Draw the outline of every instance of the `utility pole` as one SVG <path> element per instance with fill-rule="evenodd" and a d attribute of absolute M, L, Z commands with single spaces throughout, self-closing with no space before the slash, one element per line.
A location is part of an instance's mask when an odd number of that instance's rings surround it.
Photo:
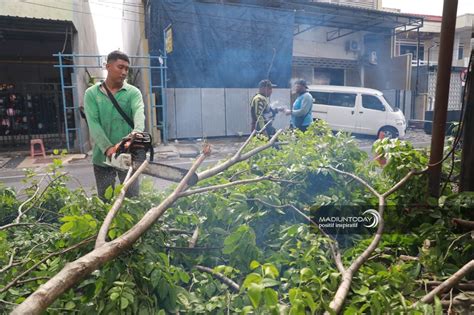
<path fill-rule="evenodd" d="M 473 83 L 474 75 L 473 67 L 474 57 L 474 50 L 473 48 L 470 58 L 470 66 L 467 77 L 471 78 L 465 83 L 468 84 L 465 97 L 466 103 L 463 127 L 464 128 L 463 135 L 463 146 L 461 160 L 460 187 L 460 191 L 474 191 L 474 81 Z"/>
<path fill-rule="evenodd" d="M 439 197 L 440 189 L 441 169 L 442 163 L 439 163 L 443 157 L 444 142 L 446 125 L 450 82 L 453 53 L 455 30 L 458 0 L 444 0 L 440 42 L 440 49 L 438 61 L 438 70 L 436 88 L 435 103 L 432 130 L 430 162 L 429 177 L 429 189 L 431 196 Z"/>

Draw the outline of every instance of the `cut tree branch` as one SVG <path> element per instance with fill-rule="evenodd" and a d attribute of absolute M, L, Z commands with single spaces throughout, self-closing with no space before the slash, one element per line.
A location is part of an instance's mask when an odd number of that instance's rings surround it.
<path fill-rule="evenodd" d="M 468 282 L 462 283 L 458 283 L 453 286 L 454 289 L 456 289 L 464 291 L 474 291 L 474 281 L 470 281 Z M 442 284 L 442 282 L 440 281 L 417 281 L 417 283 L 426 284 L 428 287 L 433 288 L 431 287 L 436 287 Z"/>
<path fill-rule="evenodd" d="M 414 304 L 414 308 L 419 302 L 424 303 L 429 303 L 433 302 L 435 296 L 439 295 L 440 293 L 445 292 L 449 290 L 454 286 L 460 282 L 464 276 L 465 276 L 469 273 L 474 270 L 474 259 L 465 265 L 450 277 L 426 295 L 418 302 Z"/>
<path fill-rule="evenodd" d="M 346 172 L 335 168 L 333 166 L 329 166 L 326 168 L 328 168 L 335 172 L 343 175 L 348 176 L 357 181 L 367 188 L 371 193 L 380 198 L 381 196 L 381 194 L 379 193 L 370 185 L 364 180 L 357 176 L 351 173 Z"/>
<path fill-rule="evenodd" d="M 220 164 L 197 174 L 200 181 L 218 174 L 223 171 L 235 164 L 242 161 L 246 160 L 256 154 L 273 146 L 276 141 L 278 136 L 282 131 L 280 128 L 275 134 L 267 143 L 248 152 L 244 154 L 242 153 L 249 143 L 251 138 L 255 136 L 256 132 L 252 132 L 252 133 L 244 144 L 240 148 L 234 156 Z"/>
<path fill-rule="evenodd" d="M 241 291 L 240 290 L 240 286 L 232 280 L 228 278 L 222 274 L 218 272 L 216 272 L 212 269 L 204 266 L 196 265 L 196 269 L 202 272 L 205 272 L 210 274 L 221 281 L 221 282 L 225 284 L 230 288 L 237 292 Z"/>
<path fill-rule="evenodd" d="M 12 311 L 12 315 L 27 314 L 40 314 L 45 310 L 63 293 L 78 283 L 86 276 L 98 269 L 106 263 L 112 260 L 131 247 L 148 229 L 152 227 L 155 223 L 174 202 L 180 198 L 180 194 L 188 188 L 188 182 L 205 159 L 210 153 L 210 146 L 206 145 L 203 149 L 202 153 L 195 161 L 186 175 L 170 194 L 157 206 L 150 209 L 145 213 L 141 220 L 126 232 L 117 238 L 93 250 L 87 254 L 65 265 L 64 268 L 47 282 L 41 286 Z M 234 164 L 252 156 L 249 152 L 244 155 L 233 157 L 230 161 L 222 163 L 218 166 L 203 172 L 198 175 L 198 180 L 200 180 L 216 175 Z M 279 130 L 269 143 L 256 148 L 251 151 L 254 155 L 264 150 L 271 146 L 275 141 L 277 135 L 282 132 Z"/>
<path fill-rule="evenodd" d="M 9 261 L 8 265 L 0 269 L 0 273 L 2 273 L 6 271 L 15 265 L 13 261 L 16 253 L 17 248 L 16 247 L 12 249 L 12 252 Z"/>
<path fill-rule="evenodd" d="M 106 239 L 110 225 L 117 214 L 125 198 L 126 193 L 131 185 L 136 181 L 138 177 L 144 170 L 148 166 L 148 162 L 149 161 L 145 160 L 131 177 L 133 170 L 132 166 L 129 169 L 122 188 L 119 195 L 115 201 L 113 205 L 109 211 L 99 231 L 95 244 L 95 248 L 99 247 L 106 243 Z"/>
<path fill-rule="evenodd" d="M 19 280 L 26 275 L 52 257 L 64 254 L 79 247 L 83 246 L 83 245 L 88 243 L 93 240 L 96 236 L 93 236 L 82 241 L 67 248 L 57 252 L 51 253 L 36 263 L 28 269 L 19 275 L 4 287 L 0 289 L 0 293 L 2 293 L 6 291 L 18 283 Z"/>
<path fill-rule="evenodd" d="M 199 234 L 199 226 L 197 226 L 190 240 L 189 241 L 189 248 L 195 248 Z"/>
<path fill-rule="evenodd" d="M 337 173 L 353 178 L 364 186 L 378 198 L 378 204 L 379 223 L 374 237 L 369 245 L 351 264 L 342 274 L 342 280 L 335 295 L 329 306 L 337 315 L 340 312 L 349 292 L 353 277 L 363 264 L 369 259 L 371 255 L 377 247 L 382 237 L 384 229 L 384 221 L 383 217 L 386 204 L 385 198 L 400 188 L 414 175 L 422 174 L 424 172 L 411 171 L 403 178 L 385 193 L 381 194 L 365 181 L 356 175 L 343 171 L 337 169 L 331 166 L 327 167 Z M 327 311 L 325 314 L 329 314 Z"/>
<path fill-rule="evenodd" d="M 464 228 L 471 230 L 474 230 L 474 221 L 470 221 L 457 218 L 453 218 L 455 219 L 452 219 L 453 224 L 457 225 Z"/>
<path fill-rule="evenodd" d="M 43 181 L 48 175 L 44 175 L 38 184 L 38 186 L 33 195 L 21 204 L 18 209 L 18 215 L 13 222 L 0 227 L 0 231 L 6 229 L 17 226 L 21 226 L 36 225 L 41 223 L 21 223 L 20 220 L 22 216 L 23 216 L 29 211 L 33 208 L 36 203 L 36 201 L 32 204 L 25 210 L 23 212 L 23 207 L 30 202 L 36 198 L 40 189 L 40 185 Z M 38 200 L 40 199 L 49 188 L 52 184 L 60 178 L 67 175 L 67 173 L 64 173 L 55 178 L 48 183 L 48 184 L 43 190 L 37 199 Z"/>
<path fill-rule="evenodd" d="M 189 190 L 181 193 L 179 197 L 186 197 L 195 194 L 203 193 L 205 192 L 212 191 L 229 187 L 239 185 L 252 183 L 267 180 L 276 180 L 274 179 L 270 176 L 262 176 L 264 177 L 259 177 L 252 179 L 241 180 L 237 181 L 231 182 L 224 184 L 199 188 L 193 190 Z"/>

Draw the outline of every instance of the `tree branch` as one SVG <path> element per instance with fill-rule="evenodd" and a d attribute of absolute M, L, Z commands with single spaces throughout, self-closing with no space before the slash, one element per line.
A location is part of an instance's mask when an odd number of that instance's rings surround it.
<path fill-rule="evenodd" d="M 259 177 L 252 179 L 241 180 L 228 183 L 219 185 L 205 187 L 192 190 L 190 190 L 180 193 L 180 197 L 186 197 L 195 194 L 197 194 L 205 192 L 212 191 L 229 187 L 237 185 L 239 185 L 257 182 L 265 180 L 270 180 L 274 179 L 270 176 L 262 176 L 264 177 Z"/>
<path fill-rule="evenodd" d="M 452 287 L 455 289 L 466 291 L 474 291 L 474 281 L 469 281 L 471 282 L 459 283 L 456 284 Z M 423 284 L 431 288 L 436 287 L 442 284 L 444 282 L 438 281 L 417 281 L 417 283 Z"/>
<path fill-rule="evenodd" d="M 23 277 L 50 258 L 55 256 L 64 254 L 81 246 L 91 241 L 96 237 L 94 236 L 86 239 L 82 241 L 67 248 L 57 252 L 51 253 L 44 258 L 39 261 L 28 269 L 19 275 L 4 287 L 0 289 L 0 293 L 2 293 L 6 291 L 16 284 Z"/>
<path fill-rule="evenodd" d="M 385 193 L 381 194 L 375 190 L 372 186 L 359 177 L 353 174 L 339 170 L 329 165 L 330 169 L 340 174 L 349 176 L 362 184 L 378 198 L 379 202 L 378 209 L 379 219 L 379 223 L 377 230 L 373 239 L 369 245 L 351 264 L 342 275 L 342 280 L 334 297 L 329 306 L 336 314 L 340 312 L 349 292 L 352 281 L 354 275 L 360 268 L 370 257 L 370 256 L 377 247 L 382 237 L 384 229 L 384 221 L 383 217 L 386 204 L 385 198 L 403 186 L 411 176 L 424 173 L 424 171 L 419 172 L 415 171 L 411 171 L 403 178 Z"/>
<path fill-rule="evenodd" d="M 196 265 L 196 269 L 202 272 L 205 272 L 210 274 L 221 281 L 221 282 L 225 284 L 230 288 L 237 292 L 241 291 L 240 290 L 240 286 L 232 280 L 228 278 L 222 274 L 218 272 L 216 272 L 212 269 L 204 266 Z"/>
<path fill-rule="evenodd" d="M 337 169 L 332 166 L 330 166 L 326 167 L 332 170 L 337 173 L 347 176 L 348 176 L 354 179 L 363 185 L 377 197 L 379 197 L 380 199 L 381 196 L 374 188 L 365 181 L 359 177 L 353 174 Z"/>
<path fill-rule="evenodd" d="M 17 247 L 13 248 L 12 253 L 10 257 L 8 265 L 4 267 L 1 270 L 0 268 L 0 273 L 2 273 L 6 271 L 12 267 L 14 266 L 14 264 L 13 262 L 17 248 L 15 248 Z M 20 264 L 19 262 L 18 264 Z"/>
<path fill-rule="evenodd" d="M 99 247 L 106 243 L 106 239 L 109 228 L 113 220 L 117 214 L 124 200 L 126 193 L 128 189 L 131 185 L 138 177 L 148 165 L 148 161 L 145 160 L 131 177 L 133 170 L 132 166 L 129 169 L 122 188 L 119 195 L 115 201 L 113 205 L 109 211 L 99 231 L 95 244 L 95 248 Z"/>
<path fill-rule="evenodd" d="M 150 209 L 146 212 L 142 219 L 126 232 L 117 238 L 93 250 L 87 254 L 64 266 L 62 270 L 41 286 L 19 305 L 12 313 L 12 315 L 27 314 L 40 314 L 50 305 L 63 293 L 81 281 L 83 278 L 118 256 L 133 245 L 163 214 L 176 200 L 180 198 L 180 194 L 189 187 L 187 183 L 194 174 L 196 170 L 210 153 L 210 146 L 206 145 L 203 149 L 202 153 L 195 161 L 186 175 L 170 194 L 157 206 Z M 198 175 L 198 181 L 215 175 L 238 162 L 242 161 L 244 156 L 250 157 L 249 153 L 237 158 L 234 158 L 227 162 L 222 163 L 218 166 L 203 172 Z M 271 140 L 270 142 L 251 151 L 255 154 L 271 146 L 275 141 L 277 135 L 282 132 L 279 130 Z"/>
<path fill-rule="evenodd" d="M 180 229 L 170 228 L 165 230 L 164 231 L 171 234 L 180 234 L 191 235 L 194 233 L 192 232 Z"/>
<path fill-rule="evenodd" d="M 24 211 L 23 212 L 23 207 L 28 203 L 35 199 L 40 189 L 40 185 L 43 181 L 48 175 L 44 175 L 38 184 L 38 186 L 33 195 L 21 204 L 18 209 L 18 215 L 13 222 L 0 227 L 0 231 L 6 229 L 17 226 L 20 226 L 35 225 L 40 223 L 21 223 L 20 220 L 22 216 L 23 216 L 29 211 L 33 208 L 36 203 L 35 201 L 32 205 L 31 205 Z M 60 178 L 68 174 L 64 173 L 50 181 L 46 187 L 43 190 L 39 196 L 38 199 L 40 199 L 52 184 L 53 183 Z"/>
<path fill-rule="evenodd" d="M 19 206 L 18 211 L 18 215 L 15 220 L 14 222 L 17 224 L 18 224 L 21 218 L 29 209 L 28 209 L 24 212 L 23 213 L 22 209 L 26 204 L 35 199 L 41 187 L 41 184 L 43 181 L 48 175 L 44 175 L 46 176 L 43 176 L 39 183 L 37 184 L 37 188 L 32 196 L 25 201 Z M 47 190 L 47 187 L 46 188 Z"/>
<path fill-rule="evenodd" d="M 395 185 L 383 194 L 384 199 L 396 191 L 406 183 L 412 176 L 416 175 L 420 175 L 424 173 L 426 171 L 417 171 L 413 170 L 408 173 Z"/>
<path fill-rule="evenodd" d="M 179 197 L 179 193 L 188 187 L 187 183 L 196 170 L 210 153 L 210 148 L 208 145 L 203 148 L 203 153 L 198 157 L 185 176 L 170 195 L 163 200 L 161 204 L 148 210 L 139 222 L 126 232 L 119 237 L 95 249 L 89 253 L 72 262 L 65 265 L 63 269 L 49 280 L 49 281 L 42 285 L 17 307 L 13 310 L 12 314 L 40 314 L 50 305 L 63 293 L 77 283 L 84 277 L 116 257 L 135 243 L 141 235 L 145 233 Z"/>
<path fill-rule="evenodd" d="M 194 248 L 197 242 L 197 241 L 199 234 L 199 226 L 197 226 L 190 240 L 189 241 L 189 248 Z"/>
<path fill-rule="evenodd" d="M 455 219 L 452 219 L 453 224 L 458 225 L 458 226 L 466 228 L 470 230 L 474 230 L 474 221 L 470 221 L 457 218 L 453 218 Z"/>
<path fill-rule="evenodd" d="M 474 259 L 465 265 L 450 277 L 426 295 L 418 302 L 414 304 L 414 308 L 419 303 L 431 303 L 434 299 L 434 297 L 441 293 L 450 290 L 454 286 L 461 281 L 461 279 L 473 270 L 474 270 Z"/>
<path fill-rule="evenodd" d="M 226 161 L 220 164 L 202 172 L 198 174 L 199 181 L 216 175 L 224 170 L 241 161 L 245 160 L 258 153 L 262 151 L 271 147 L 276 141 L 278 136 L 282 131 L 280 128 L 275 134 L 266 144 L 256 148 L 244 154 L 242 152 L 246 146 L 247 146 L 251 139 L 255 136 L 256 132 L 254 132 L 249 136 L 247 140 L 240 148 L 236 153 L 236 154 Z"/>
<path fill-rule="evenodd" d="M 384 228 L 384 224 L 383 215 L 385 207 L 385 200 L 383 196 L 377 193 L 379 200 L 379 210 L 378 212 L 380 216 L 379 224 L 375 235 L 368 247 L 364 250 L 362 254 L 355 259 L 350 266 L 342 275 L 342 281 L 338 288 L 334 297 L 329 306 L 336 314 L 340 312 L 347 296 L 349 292 L 352 281 L 354 275 L 360 268 L 368 259 L 373 252 L 377 247 L 382 237 L 383 232 Z"/>
<path fill-rule="evenodd" d="M 49 278 L 50 277 L 41 276 L 40 277 L 36 277 L 24 280 L 21 280 L 17 281 L 16 285 L 20 285 L 25 283 L 41 280 L 48 280 Z"/>

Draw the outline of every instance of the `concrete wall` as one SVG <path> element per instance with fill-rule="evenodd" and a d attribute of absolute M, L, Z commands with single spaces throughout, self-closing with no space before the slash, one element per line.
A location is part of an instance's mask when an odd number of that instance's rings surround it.
<path fill-rule="evenodd" d="M 392 39 L 388 36 L 380 36 L 376 37 L 371 37 L 366 39 L 365 51 L 375 51 L 377 55 L 377 64 L 375 65 L 366 64 L 364 67 L 364 87 L 374 88 L 380 90 L 388 90 L 392 89 L 405 90 L 410 90 L 411 70 L 411 55 L 406 55 L 393 58 L 390 57 L 390 53 L 392 49 Z"/>
<path fill-rule="evenodd" d="M 145 25 L 145 12 L 144 1 L 140 0 L 128 0 L 127 2 L 128 6 L 124 6 L 122 25 L 123 49 L 127 54 L 137 56 L 147 56 L 149 53 L 148 39 L 146 38 Z M 146 105 L 153 104 L 149 89 L 150 74 L 148 69 L 139 69 L 141 70 L 133 69 L 133 81 L 128 82 L 140 88 Z M 146 129 L 153 134 L 153 140 L 159 142 L 161 137 L 158 129 L 152 128 L 153 122 L 156 118 L 151 106 L 146 106 Z M 149 66 L 149 61 L 146 59 L 136 58 L 131 60 L 133 66 Z"/>
<path fill-rule="evenodd" d="M 356 86 L 363 86 L 363 72 L 362 68 L 359 64 L 361 59 L 369 52 L 365 45 L 364 40 L 365 32 L 359 32 L 337 39 L 331 41 L 327 41 L 327 32 L 334 29 L 320 27 L 299 34 L 294 37 L 293 48 L 293 57 L 303 57 L 328 59 L 328 66 L 321 65 L 318 67 L 330 69 L 344 69 L 345 73 L 345 85 Z M 294 65 L 292 68 L 292 78 L 302 78 L 311 83 L 316 84 L 314 81 L 314 67 Z M 355 41 L 359 44 L 359 51 L 351 51 L 347 49 L 348 42 Z M 349 61 L 357 65 L 349 67 L 334 66 L 333 63 L 339 63 L 342 61 Z M 390 56 L 391 50 L 383 51 Z"/>
<path fill-rule="evenodd" d="M 352 60 L 357 60 L 363 51 L 363 33 L 359 32 L 337 39 L 331 41 L 327 41 L 327 32 L 333 30 L 333 29 L 322 27 L 313 29 L 294 36 L 293 45 L 293 55 L 296 56 L 323 58 L 345 59 Z M 360 52 L 352 52 L 346 50 L 346 43 L 351 40 L 355 40 L 360 44 L 361 48 Z M 302 29 L 307 26 L 301 25 Z"/>
<path fill-rule="evenodd" d="M 202 138 L 224 136 L 239 136 L 249 134 L 251 130 L 250 106 L 249 108 L 250 101 L 257 92 L 257 89 L 210 89 L 189 88 L 185 89 L 167 89 L 168 111 L 168 132 L 170 139 Z M 290 107 L 290 89 L 274 89 L 269 102 L 275 106 Z M 276 129 L 289 127 L 289 117 L 280 112 L 276 117 L 273 125 Z"/>
<path fill-rule="evenodd" d="M 77 31 L 74 35 L 73 40 L 73 54 L 88 54 L 99 55 L 99 50 L 93 20 L 91 14 L 73 13 L 73 22 Z M 72 80 L 77 86 L 74 97 L 74 101 L 75 107 L 83 106 L 83 101 L 84 93 L 88 86 L 89 77 L 84 68 L 79 68 L 74 71 Z M 75 113 L 76 128 L 79 126 L 82 134 L 83 146 L 81 149 L 78 145 L 79 143 L 78 134 L 75 143 L 78 150 L 82 152 L 87 152 L 93 147 L 89 137 L 88 127 L 84 119 L 81 119 L 78 111 L 76 108 Z M 78 12 L 90 12 L 90 7 L 88 1 L 74 1 L 74 10 Z M 83 64 L 97 64 L 96 59 L 88 58 L 75 58 L 74 64 L 78 65 Z M 102 77 L 103 73 L 101 69 L 88 68 L 90 74 L 95 77 Z"/>

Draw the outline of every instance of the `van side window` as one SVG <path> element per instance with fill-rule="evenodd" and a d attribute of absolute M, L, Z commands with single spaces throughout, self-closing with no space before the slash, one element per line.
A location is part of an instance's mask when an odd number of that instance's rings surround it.
<path fill-rule="evenodd" d="M 356 94 L 347 93 L 325 92 L 309 92 L 313 97 L 314 101 L 312 101 L 316 104 L 335 106 L 342 107 L 355 107 Z"/>
<path fill-rule="evenodd" d="M 330 93 L 329 98 L 328 105 L 334 106 L 345 107 L 353 107 L 355 106 L 356 94 L 344 93 Z"/>
<path fill-rule="evenodd" d="M 370 95 L 362 95 L 362 104 L 363 108 L 369 109 L 373 110 L 384 111 L 386 110 L 384 105 L 383 104 L 377 97 Z"/>
<path fill-rule="evenodd" d="M 328 104 L 329 94 L 330 93 L 320 92 L 310 92 L 313 98 L 313 103 L 320 104 Z"/>

